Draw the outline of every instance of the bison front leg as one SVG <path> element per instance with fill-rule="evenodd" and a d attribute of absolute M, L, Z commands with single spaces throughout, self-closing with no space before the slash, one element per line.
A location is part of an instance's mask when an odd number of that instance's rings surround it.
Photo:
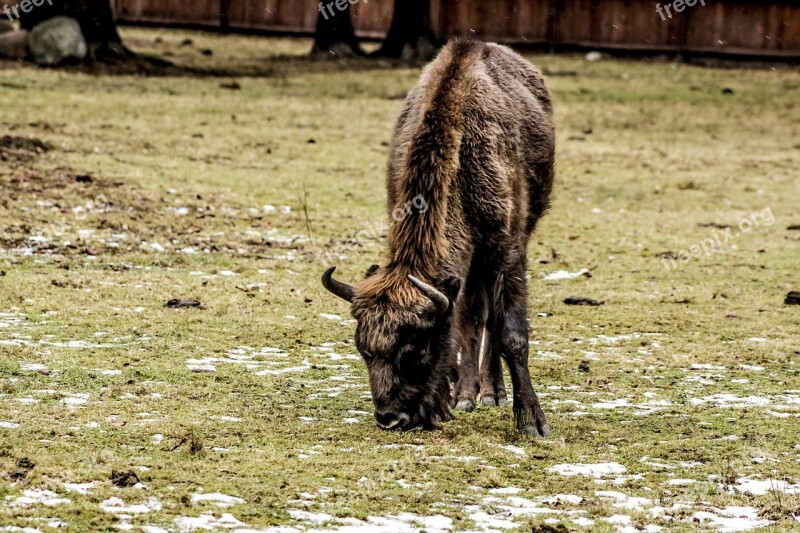
<path fill-rule="evenodd" d="M 494 308 L 490 314 L 490 333 L 499 337 L 499 348 L 508 365 L 513 387 L 513 408 L 517 428 L 533 436 L 549 436 L 551 432 L 538 398 L 533 389 L 528 366 L 528 357 L 527 288 L 525 280 L 525 257 L 499 276 L 495 289 Z"/>

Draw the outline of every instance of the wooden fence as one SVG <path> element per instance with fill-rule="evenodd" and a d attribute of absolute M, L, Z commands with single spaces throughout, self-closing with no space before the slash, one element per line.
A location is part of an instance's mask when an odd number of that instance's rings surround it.
<path fill-rule="evenodd" d="M 741 0 L 695 0 L 692 8 L 684 4 L 693 0 L 678 0 L 685 6 L 682 12 L 663 19 L 656 11 L 657 0 L 432 0 L 433 25 L 440 37 L 465 36 L 513 44 L 521 44 L 559 49 L 568 48 L 733 56 L 748 56 L 800 60 L 800 0 L 765 1 Z M 318 12 L 318 0 L 113 0 L 120 21 L 132 23 L 173 24 L 240 31 L 272 32 L 305 35 L 313 34 Z M 394 0 L 359 0 L 353 7 L 353 20 L 358 34 L 363 37 L 380 38 L 389 28 Z M 661 0 L 662 12 L 664 4 L 673 4 L 672 0 Z"/>

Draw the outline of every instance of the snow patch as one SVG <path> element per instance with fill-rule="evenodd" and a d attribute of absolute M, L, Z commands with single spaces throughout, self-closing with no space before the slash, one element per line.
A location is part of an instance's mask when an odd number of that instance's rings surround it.
<path fill-rule="evenodd" d="M 151 498 L 147 502 L 140 504 L 126 504 L 121 498 L 115 497 L 111 497 L 100 503 L 100 508 L 106 512 L 117 515 L 123 515 L 144 514 L 155 511 L 161 510 L 162 506 L 160 502 L 155 498 Z"/>
<path fill-rule="evenodd" d="M 576 272 L 570 272 L 563 270 L 561 270 L 545 275 L 543 279 L 549 281 L 569 280 L 576 279 L 583 276 L 590 277 L 590 271 L 586 267 Z"/>
<path fill-rule="evenodd" d="M 177 525 L 180 532 L 187 532 L 199 529 L 207 530 L 222 529 L 232 529 L 246 526 L 246 524 L 238 520 L 231 513 L 224 513 L 217 519 L 212 512 L 206 512 L 197 517 L 177 517 L 173 522 Z"/>
<path fill-rule="evenodd" d="M 72 501 L 67 498 L 62 498 L 52 491 L 39 489 L 26 489 L 20 497 L 7 496 L 6 499 L 11 501 L 11 507 L 28 507 L 36 505 L 42 505 L 48 507 L 69 503 Z"/>
<path fill-rule="evenodd" d="M 791 484 L 785 481 L 773 479 L 757 480 L 746 478 L 738 478 L 735 485 L 730 486 L 730 492 L 747 493 L 756 496 L 766 495 L 769 491 L 776 491 L 788 494 L 800 494 L 800 484 Z"/>
<path fill-rule="evenodd" d="M 558 473 L 565 476 L 580 475 L 598 478 L 614 474 L 623 474 L 628 471 L 626 467 L 618 463 L 609 463 L 583 464 L 580 463 L 574 464 L 557 464 L 547 469 L 548 471 Z"/>
<path fill-rule="evenodd" d="M 206 502 L 211 503 L 220 507 L 229 507 L 237 504 L 241 504 L 245 503 L 245 500 L 241 498 L 220 493 L 199 493 L 197 494 L 193 494 L 191 498 L 192 503 L 202 503 Z"/>
<path fill-rule="evenodd" d="M 692 520 L 697 523 L 711 525 L 721 532 L 731 532 L 746 531 L 766 526 L 772 523 L 768 520 L 759 518 L 757 509 L 751 507 L 731 506 L 723 508 L 710 508 L 703 511 L 695 512 L 692 516 Z"/>
<path fill-rule="evenodd" d="M 64 485 L 65 489 L 69 492 L 74 492 L 80 494 L 85 495 L 89 494 L 92 489 L 96 486 L 96 482 L 80 483 L 70 483 L 66 482 Z"/>

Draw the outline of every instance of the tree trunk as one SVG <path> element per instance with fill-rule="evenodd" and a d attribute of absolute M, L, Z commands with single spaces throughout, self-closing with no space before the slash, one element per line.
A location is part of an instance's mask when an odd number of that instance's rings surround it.
<path fill-rule="evenodd" d="M 58 16 L 68 16 L 76 19 L 80 25 L 89 50 L 89 57 L 93 59 L 119 59 L 131 57 L 135 55 L 123 45 L 116 26 L 110 0 L 62 0 L 51 3 L 45 1 L 42 6 L 36 7 L 19 19 L 23 29 L 29 30 L 45 20 Z"/>
<path fill-rule="evenodd" d="M 374 55 L 383 57 L 398 58 L 410 61 L 425 61 L 433 58 L 436 53 L 436 38 L 432 26 L 430 11 L 430 0 L 395 0 L 392 21 L 388 34 L 381 47 Z"/>
<path fill-rule="evenodd" d="M 311 52 L 311 56 L 328 57 L 326 56 L 348 57 L 365 55 L 360 46 L 354 31 L 351 17 L 350 4 L 349 0 L 336 0 L 332 2 L 324 0 L 319 3 L 319 11 L 316 28 L 315 41 Z"/>

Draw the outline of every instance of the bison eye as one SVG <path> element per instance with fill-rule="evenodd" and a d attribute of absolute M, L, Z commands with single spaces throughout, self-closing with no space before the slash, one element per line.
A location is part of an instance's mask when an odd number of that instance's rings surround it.
<path fill-rule="evenodd" d="M 397 354 L 398 359 L 413 358 L 417 354 L 418 350 L 416 350 L 414 346 L 410 344 L 407 344 L 402 346 L 398 349 Z"/>
<path fill-rule="evenodd" d="M 401 367 L 404 366 L 419 364 L 426 355 L 426 349 L 408 344 L 400 348 L 397 354 L 398 361 Z"/>
<path fill-rule="evenodd" d="M 361 353 L 362 357 L 366 360 L 364 361 L 369 361 L 374 358 L 372 354 L 368 351 L 366 350 L 362 350 Z"/>

